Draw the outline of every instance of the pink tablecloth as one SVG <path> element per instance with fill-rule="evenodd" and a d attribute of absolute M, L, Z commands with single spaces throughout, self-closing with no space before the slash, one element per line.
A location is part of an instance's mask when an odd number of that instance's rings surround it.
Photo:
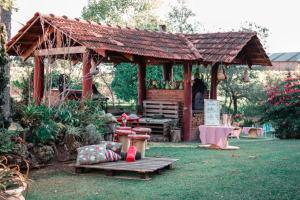
<path fill-rule="evenodd" d="M 249 130 L 253 128 L 258 130 L 257 131 L 258 136 L 263 136 L 263 132 L 264 133 L 262 128 L 250 127 L 243 127 L 242 130 L 243 133 L 247 135 L 249 134 Z"/>
<path fill-rule="evenodd" d="M 222 149 L 225 149 L 227 146 L 227 139 L 230 134 L 233 130 L 233 127 L 217 126 L 209 126 L 201 125 L 200 127 L 199 125 L 200 135 L 200 139 L 202 144 L 214 144 L 218 146 Z"/>

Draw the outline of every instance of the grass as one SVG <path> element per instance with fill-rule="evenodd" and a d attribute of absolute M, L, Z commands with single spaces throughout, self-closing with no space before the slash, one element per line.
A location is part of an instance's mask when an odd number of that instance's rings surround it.
<path fill-rule="evenodd" d="M 176 164 L 174 170 L 167 170 L 161 175 L 155 175 L 151 181 L 114 179 L 95 172 L 91 173 L 76 175 L 67 170 L 58 169 L 56 170 L 43 169 L 35 172 L 32 175 L 33 182 L 26 199 L 33 200 L 63 199 L 82 200 L 107 199 L 113 200 L 124 199 L 135 199 L 139 200 L 146 199 L 214 199 L 252 199 L 299 199 L 300 195 L 300 140 L 245 140 L 231 141 L 231 145 L 237 145 L 241 147 L 241 150 L 231 151 L 205 150 L 198 148 L 196 143 L 167 144 L 155 144 L 147 152 L 147 156 L 161 156 L 181 159 Z"/>

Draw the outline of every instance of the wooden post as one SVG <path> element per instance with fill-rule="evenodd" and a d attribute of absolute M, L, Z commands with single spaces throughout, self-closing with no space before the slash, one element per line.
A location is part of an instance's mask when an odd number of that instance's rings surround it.
<path fill-rule="evenodd" d="M 191 130 L 192 112 L 192 91 L 191 82 L 192 68 L 192 64 L 186 63 L 185 62 L 183 66 L 184 68 L 184 100 L 183 119 L 183 133 L 184 131 L 183 140 L 185 141 L 189 141 L 191 137 Z"/>
<path fill-rule="evenodd" d="M 173 64 L 171 63 L 166 63 L 168 64 L 164 64 L 163 67 L 163 77 L 165 81 L 169 81 L 172 80 L 172 72 Z"/>
<path fill-rule="evenodd" d="M 217 63 L 213 65 L 211 71 L 211 84 L 210 95 L 210 99 L 217 99 L 217 87 L 218 81 L 217 77 L 218 71 L 219 63 Z"/>
<path fill-rule="evenodd" d="M 34 85 L 33 98 L 35 101 L 35 105 L 40 105 L 43 97 L 44 75 L 44 67 L 43 58 L 38 56 L 35 56 L 34 59 Z"/>
<path fill-rule="evenodd" d="M 145 100 L 146 96 L 146 79 L 145 81 L 146 77 L 146 63 L 142 62 L 144 63 L 140 63 L 138 67 L 138 105 L 140 108 L 143 104 L 143 100 Z"/>
<path fill-rule="evenodd" d="M 92 92 L 92 82 L 93 84 L 92 76 L 88 73 L 90 73 L 91 63 L 91 56 L 89 52 L 87 50 L 84 54 L 83 52 L 83 63 L 82 80 L 82 97 L 83 99 L 87 99 L 91 98 Z"/>

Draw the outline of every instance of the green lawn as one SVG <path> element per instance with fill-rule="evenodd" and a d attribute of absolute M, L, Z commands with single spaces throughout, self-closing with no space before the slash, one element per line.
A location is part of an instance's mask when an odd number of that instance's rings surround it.
<path fill-rule="evenodd" d="M 231 141 L 231 145 L 237 145 L 241 147 L 241 150 L 231 151 L 205 150 L 198 148 L 196 143 L 166 144 L 154 144 L 147 152 L 147 156 L 162 156 L 180 159 L 173 170 L 167 170 L 161 175 L 155 175 L 151 181 L 115 179 L 95 172 L 77 175 L 66 169 L 43 169 L 32 173 L 31 179 L 33 180 L 26 199 L 32 200 L 37 199 L 41 200 L 64 199 L 81 200 L 108 199 L 112 200 L 123 199 L 137 200 L 146 199 L 211 199 L 215 200 L 222 199 L 290 199 L 300 199 L 300 140 L 290 140 L 254 141 L 245 139 L 238 141 Z"/>

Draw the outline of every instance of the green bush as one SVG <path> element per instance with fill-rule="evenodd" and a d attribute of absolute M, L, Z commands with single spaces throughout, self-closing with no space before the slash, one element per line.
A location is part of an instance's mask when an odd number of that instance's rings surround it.
<path fill-rule="evenodd" d="M 22 102 L 23 100 L 25 104 L 28 104 L 32 96 L 33 89 L 33 72 L 32 70 L 28 77 L 24 77 L 24 76 L 20 79 L 22 80 L 17 80 L 13 81 L 13 83 L 14 87 L 18 88 L 21 92 L 21 96 Z"/>
<path fill-rule="evenodd" d="M 300 138 L 300 76 L 294 78 L 289 78 L 283 81 L 276 86 L 269 89 L 268 94 L 269 98 L 266 106 L 264 120 L 267 121 L 271 121 L 275 125 L 276 135 L 280 138 Z"/>
<path fill-rule="evenodd" d="M 16 142 L 12 140 L 13 138 L 18 136 L 17 132 L 11 131 L 9 131 L 5 129 L 0 129 L 0 155 L 7 154 L 12 152 L 16 144 Z"/>
<path fill-rule="evenodd" d="M 51 80 L 51 88 L 58 88 L 59 86 L 59 78 L 61 74 L 61 72 L 57 70 L 53 70 L 51 73 L 50 78 L 49 76 L 48 80 Z M 81 81 L 78 80 L 78 79 L 70 77 L 68 77 L 68 83 L 67 81 L 68 88 L 73 89 L 78 89 L 78 90 L 82 89 L 82 85 Z M 50 86 L 50 81 L 48 82 L 49 86 Z M 47 79 L 48 78 L 44 79 L 47 80 Z"/>
<path fill-rule="evenodd" d="M 49 108 L 44 105 L 36 106 L 34 104 L 30 104 L 22 108 L 21 120 L 23 127 L 29 127 L 26 139 L 30 142 L 37 144 L 46 144 L 53 141 L 61 139 L 65 134 L 74 141 L 84 136 L 84 128 L 90 124 L 93 124 L 96 128 L 98 134 L 102 135 L 106 135 L 109 131 L 108 124 L 117 120 L 110 114 L 106 114 L 102 109 L 101 105 L 96 101 L 86 101 L 82 103 L 78 101 L 73 100 L 67 101 L 64 104 L 57 107 Z M 61 127 L 67 128 L 67 131 Z"/>
<path fill-rule="evenodd" d="M 36 106 L 34 104 L 30 104 L 28 105 L 23 107 L 22 111 L 22 115 L 21 119 L 22 125 L 29 128 L 26 139 L 30 142 L 37 143 L 46 143 L 50 141 L 54 141 L 59 129 L 57 124 L 54 120 L 54 110 L 51 108 L 49 108 L 44 105 Z"/>

